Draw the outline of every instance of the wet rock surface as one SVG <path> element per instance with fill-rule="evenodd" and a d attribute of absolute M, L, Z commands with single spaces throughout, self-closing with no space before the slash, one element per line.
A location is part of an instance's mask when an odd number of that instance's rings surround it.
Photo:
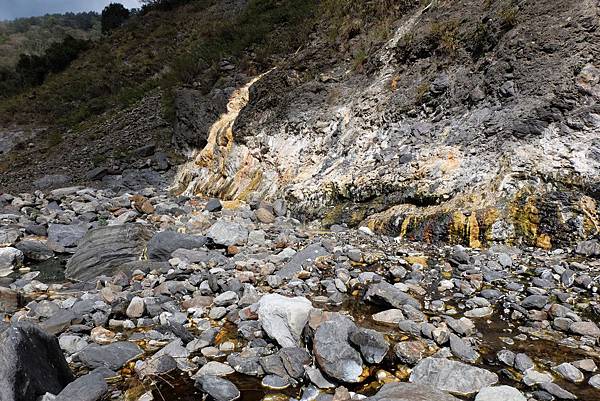
<path fill-rule="evenodd" d="M 142 196 L 153 205 L 152 213 L 137 212 L 141 197 L 88 188 L 66 188 L 47 195 L 42 193 L 5 197 L 2 213 L 2 229 L 18 231 L 6 236 L 5 248 L 33 250 L 44 245 L 45 262 L 26 256 L 0 283 L 0 312 L 11 325 L 35 324 L 55 347 L 49 363 L 64 364 L 66 379 L 53 387 L 36 387 L 35 394 L 85 400 L 105 398 L 143 400 L 185 400 L 207 394 L 214 399 L 252 401 L 266 397 L 320 399 L 427 400 L 503 400 L 596 399 L 600 393 L 597 369 L 600 353 L 598 328 L 600 261 L 569 248 L 552 251 L 496 245 L 487 249 L 413 243 L 371 233 L 368 229 L 322 230 L 278 212 L 274 221 L 257 217 L 256 209 L 275 210 L 266 202 L 235 203 L 219 202 L 222 208 L 206 207 L 207 201 L 199 198 L 175 198 L 148 188 Z M 50 224 L 81 227 L 84 220 L 86 231 L 74 246 L 49 247 Z M 69 262 L 57 267 L 68 275 L 49 281 L 42 280 L 46 262 L 65 257 Z M 22 333 L 22 342 L 34 341 L 36 333 Z"/>

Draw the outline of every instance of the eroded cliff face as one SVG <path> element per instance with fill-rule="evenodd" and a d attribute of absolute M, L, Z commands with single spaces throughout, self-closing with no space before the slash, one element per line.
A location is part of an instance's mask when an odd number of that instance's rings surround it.
<path fill-rule="evenodd" d="M 393 34 L 363 61 L 356 63 L 360 36 L 349 41 L 346 59 L 334 51 L 324 35 L 314 34 L 313 41 L 276 69 L 256 78 L 232 95 L 226 114 L 211 128 L 207 146 L 194 155 L 194 160 L 181 170 L 177 184 L 182 193 L 216 195 L 226 199 L 246 198 L 256 193 L 266 197 L 284 196 L 297 214 L 322 220 L 325 226 L 335 223 L 365 224 L 378 231 L 410 239 L 462 243 L 477 247 L 493 241 L 526 244 L 549 248 L 598 234 L 597 200 L 600 188 L 600 61 L 599 2 L 591 1 L 484 2 L 469 0 L 411 8 L 393 27 Z"/>

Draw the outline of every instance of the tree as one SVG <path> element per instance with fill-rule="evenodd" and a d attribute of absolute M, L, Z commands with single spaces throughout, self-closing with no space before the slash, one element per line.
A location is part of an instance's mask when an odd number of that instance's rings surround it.
<path fill-rule="evenodd" d="M 15 69 L 21 80 L 22 86 L 27 87 L 40 85 L 44 80 L 48 72 L 48 68 L 45 57 L 34 55 L 30 55 L 22 54 L 17 64 Z"/>
<path fill-rule="evenodd" d="M 122 25 L 124 21 L 128 19 L 130 15 L 129 10 L 119 3 L 112 3 L 106 6 L 102 12 L 101 19 L 101 27 L 102 33 L 106 34 Z"/>

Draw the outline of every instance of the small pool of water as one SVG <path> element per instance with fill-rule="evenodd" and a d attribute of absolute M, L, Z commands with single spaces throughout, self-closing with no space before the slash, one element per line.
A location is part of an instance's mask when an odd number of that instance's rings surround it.
<path fill-rule="evenodd" d="M 17 271 L 10 276 L 17 279 L 27 273 L 37 271 L 41 273 L 35 279 L 43 283 L 48 284 L 62 283 L 65 282 L 65 272 L 66 264 L 70 257 L 70 255 L 58 255 L 44 261 L 38 262 L 31 262 L 24 264 L 30 270 L 23 270 Z"/>

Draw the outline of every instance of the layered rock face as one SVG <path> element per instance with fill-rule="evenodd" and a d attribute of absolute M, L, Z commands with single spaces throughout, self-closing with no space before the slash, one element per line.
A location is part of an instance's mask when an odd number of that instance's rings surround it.
<path fill-rule="evenodd" d="M 476 247 L 494 241 L 550 247 L 562 245 L 598 233 L 597 203 L 600 154 L 600 73 L 598 41 L 598 2 L 589 1 L 542 1 L 527 3 L 465 1 L 441 2 L 407 10 L 403 18 L 395 23 L 393 35 L 360 63 L 332 56 L 330 43 L 320 35 L 281 66 L 233 94 L 226 115 L 211 128 L 206 147 L 180 172 L 178 186 L 184 193 L 214 195 L 228 199 L 244 199 L 255 191 L 266 197 L 285 196 L 295 213 L 311 218 L 322 218 L 325 225 L 342 222 L 369 225 L 372 229 L 409 239 L 463 243 Z M 350 41 L 349 47 L 360 48 L 360 37 Z"/>

